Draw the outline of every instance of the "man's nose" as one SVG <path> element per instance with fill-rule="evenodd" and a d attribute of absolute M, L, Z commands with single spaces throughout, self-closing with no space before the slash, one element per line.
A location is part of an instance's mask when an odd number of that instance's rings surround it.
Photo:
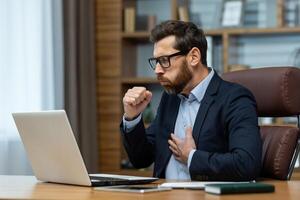
<path fill-rule="evenodd" d="M 155 73 L 158 74 L 164 73 L 164 71 L 162 67 L 159 63 L 160 62 L 158 62 L 155 67 Z"/>

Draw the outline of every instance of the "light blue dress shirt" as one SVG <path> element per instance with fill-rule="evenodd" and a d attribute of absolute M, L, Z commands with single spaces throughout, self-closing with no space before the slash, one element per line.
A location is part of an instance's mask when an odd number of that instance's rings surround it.
<path fill-rule="evenodd" d="M 210 72 L 207 77 L 198 84 L 191 92 L 188 97 L 186 97 L 180 94 L 178 95 L 181 100 L 177 117 L 175 126 L 174 133 L 178 138 L 183 139 L 185 138 L 185 131 L 188 126 L 193 127 L 197 113 L 201 104 L 201 100 L 202 100 L 209 84 L 214 74 L 214 69 L 210 68 Z M 168 163 L 166 170 L 166 179 L 186 180 L 190 180 L 189 168 L 193 155 L 196 150 L 192 150 L 189 154 L 187 165 L 180 162 L 176 160 L 174 156 L 172 155 Z M 141 119 L 141 114 L 134 120 L 128 121 L 123 117 L 124 132 L 129 132 L 138 124 Z"/>

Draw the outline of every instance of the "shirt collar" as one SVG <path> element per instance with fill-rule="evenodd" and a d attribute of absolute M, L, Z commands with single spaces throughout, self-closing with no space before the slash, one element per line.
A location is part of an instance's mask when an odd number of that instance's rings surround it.
<path fill-rule="evenodd" d="M 208 68 L 210 72 L 209 72 L 208 76 L 205 77 L 191 92 L 188 97 L 183 96 L 185 95 L 180 94 L 178 95 L 181 100 L 186 100 L 191 103 L 192 102 L 195 100 L 197 100 L 199 104 L 203 98 L 209 84 L 214 74 L 214 72 L 213 68 Z"/>

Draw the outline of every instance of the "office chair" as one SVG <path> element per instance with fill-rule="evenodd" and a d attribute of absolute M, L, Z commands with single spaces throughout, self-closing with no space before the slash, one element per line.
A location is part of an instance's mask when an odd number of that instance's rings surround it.
<path fill-rule="evenodd" d="M 293 67 L 268 67 L 266 68 L 261 68 L 230 72 L 223 74 L 223 79 L 228 81 L 237 83 L 249 89 L 253 94 L 257 102 L 257 112 L 259 117 L 284 117 L 293 116 L 297 117 L 297 126 L 291 126 L 269 125 L 260 126 L 260 130 L 263 143 L 262 168 L 261 175 L 262 177 L 279 179 L 282 180 L 290 180 L 295 164 L 299 154 L 300 146 L 300 134 L 299 130 L 300 124 L 299 120 L 300 110 L 300 69 Z"/>

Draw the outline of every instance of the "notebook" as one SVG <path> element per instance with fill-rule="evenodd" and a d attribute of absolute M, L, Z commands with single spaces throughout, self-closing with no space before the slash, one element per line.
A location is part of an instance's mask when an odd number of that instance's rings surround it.
<path fill-rule="evenodd" d="M 245 193 L 267 193 L 276 191 L 274 185 L 263 183 L 255 183 L 251 182 L 253 183 L 242 183 L 222 184 L 210 184 L 205 186 L 205 191 L 212 194 L 226 194 Z"/>
<path fill-rule="evenodd" d="M 56 110 L 54 111 L 28 112 L 24 113 L 12 113 L 13 117 L 33 170 L 34 174 L 38 180 L 43 181 L 57 183 L 69 184 L 87 186 L 100 186 L 121 185 L 150 183 L 158 179 L 157 178 L 132 176 L 105 174 L 88 174 L 87 170 L 66 114 L 64 110 Z"/>

